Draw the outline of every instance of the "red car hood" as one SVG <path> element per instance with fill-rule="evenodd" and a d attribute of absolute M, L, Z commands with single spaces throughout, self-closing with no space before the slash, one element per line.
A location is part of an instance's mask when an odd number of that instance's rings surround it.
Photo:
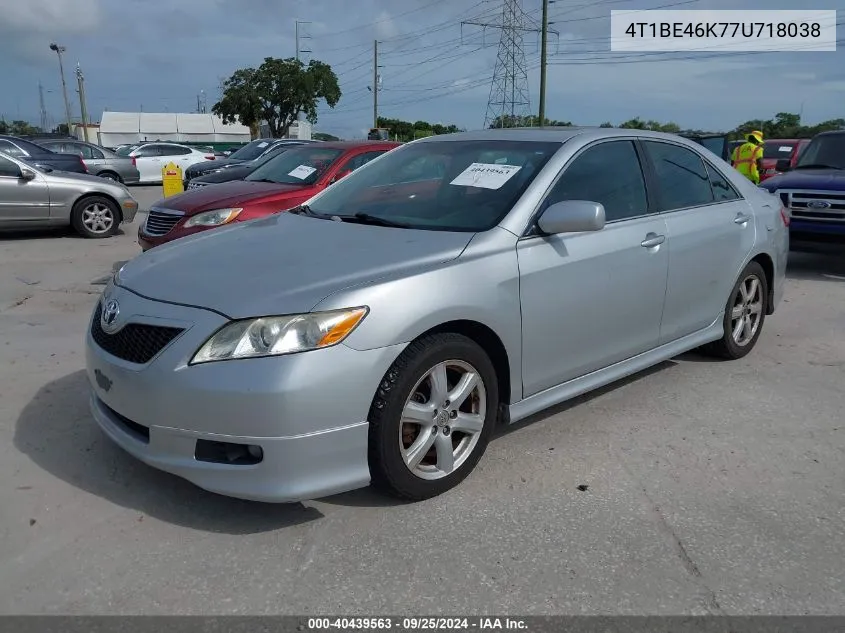
<path fill-rule="evenodd" d="M 242 206 L 251 202 L 270 202 L 308 193 L 312 186 L 292 185 L 246 181 L 232 181 L 225 183 L 215 184 L 187 191 L 161 200 L 152 206 L 182 211 L 188 215 L 192 215 L 209 210 Z"/>

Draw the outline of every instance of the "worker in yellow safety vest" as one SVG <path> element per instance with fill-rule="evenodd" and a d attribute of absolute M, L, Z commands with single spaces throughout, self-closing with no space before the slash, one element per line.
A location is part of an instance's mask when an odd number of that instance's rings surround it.
<path fill-rule="evenodd" d="M 754 183 L 759 185 L 762 170 L 763 146 L 763 135 L 761 131 L 755 130 L 748 134 L 745 142 L 734 150 L 732 158 L 732 166 Z"/>

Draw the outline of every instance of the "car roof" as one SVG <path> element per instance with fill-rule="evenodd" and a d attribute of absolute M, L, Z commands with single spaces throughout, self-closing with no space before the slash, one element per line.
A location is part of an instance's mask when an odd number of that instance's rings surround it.
<path fill-rule="evenodd" d="M 832 130 L 828 131 L 822 132 L 816 135 L 816 137 L 821 136 L 840 136 L 845 135 L 845 130 Z"/>
<path fill-rule="evenodd" d="M 592 139 L 612 138 L 624 136 L 678 141 L 700 147 L 701 146 L 683 135 L 639 129 L 621 128 L 610 128 L 594 126 L 576 126 L 568 127 L 560 126 L 558 127 L 509 128 L 498 128 L 430 136 L 412 142 L 415 143 L 427 143 L 434 142 L 492 140 L 511 141 L 554 142 L 562 143 L 578 136 L 586 136 Z"/>
<path fill-rule="evenodd" d="M 334 141 L 332 142 L 321 142 L 315 145 L 320 149 L 340 149 L 345 151 L 354 149 L 370 147 L 374 149 L 391 148 L 401 145 L 399 142 L 385 141 Z M 312 144 L 305 144 L 309 146 Z"/>

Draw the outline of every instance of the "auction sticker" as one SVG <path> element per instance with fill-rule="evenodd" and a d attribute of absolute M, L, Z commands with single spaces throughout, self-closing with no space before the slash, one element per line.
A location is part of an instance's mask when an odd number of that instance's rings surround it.
<path fill-rule="evenodd" d="M 308 166 L 304 165 L 300 165 L 287 174 L 298 179 L 303 180 L 307 178 L 317 171 L 315 168 Z"/>
<path fill-rule="evenodd" d="M 472 163 L 469 167 L 456 177 L 450 184 L 460 186 L 466 186 L 498 190 L 520 170 L 521 166 L 508 165 L 504 164 Z"/>

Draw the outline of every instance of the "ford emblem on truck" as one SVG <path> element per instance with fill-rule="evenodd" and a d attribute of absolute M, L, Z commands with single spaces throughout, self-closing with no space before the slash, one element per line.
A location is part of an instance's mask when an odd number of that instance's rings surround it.
<path fill-rule="evenodd" d="M 814 200 L 807 203 L 807 208 L 820 209 L 826 209 L 830 207 L 832 203 L 822 200 Z"/>

